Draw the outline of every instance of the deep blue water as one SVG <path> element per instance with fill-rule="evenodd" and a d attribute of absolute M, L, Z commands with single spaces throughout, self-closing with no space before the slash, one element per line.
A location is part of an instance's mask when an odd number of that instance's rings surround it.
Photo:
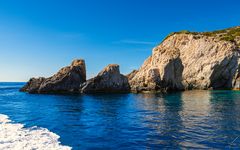
<path fill-rule="evenodd" d="M 149 149 L 156 149 L 167 148 L 171 149 L 188 148 L 210 148 L 223 149 L 240 148 L 240 92 L 236 91 L 191 91 L 167 94 L 164 95 L 160 94 L 122 94 L 74 95 L 34 95 L 18 92 L 23 83 L 0 83 L 0 113 L 10 116 L 10 119 L 26 125 L 27 127 L 36 126 L 47 128 L 61 137 L 60 140 L 62 144 L 70 146 L 74 149 Z"/>

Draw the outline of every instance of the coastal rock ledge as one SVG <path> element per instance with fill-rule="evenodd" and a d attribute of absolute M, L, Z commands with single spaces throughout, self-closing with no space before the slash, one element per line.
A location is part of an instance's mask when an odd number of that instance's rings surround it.
<path fill-rule="evenodd" d="M 103 92 L 107 93 L 116 92 L 160 92 L 186 90 L 199 89 L 207 90 L 208 89 L 240 89 L 240 27 L 235 27 L 222 30 L 210 32 L 194 32 L 184 31 L 172 33 L 163 40 L 163 42 L 154 48 L 150 57 L 146 59 L 140 69 L 132 71 L 131 73 L 125 76 L 120 73 L 118 65 L 111 64 L 105 68 L 95 77 L 86 81 L 86 72 L 84 60 L 76 60 L 69 66 L 62 69 L 56 74 L 49 78 L 33 78 L 20 90 L 25 92 L 34 93 L 96 93 Z"/>

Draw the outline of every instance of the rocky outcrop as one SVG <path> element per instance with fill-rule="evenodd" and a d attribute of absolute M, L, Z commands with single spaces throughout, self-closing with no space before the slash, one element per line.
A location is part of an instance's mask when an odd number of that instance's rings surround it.
<path fill-rule="evenodd" d="M 32 93 L 111 93 L 128 92 L 130 91 L 130 87 L 128 83 L 128 78 L 121 74 L 120 75 L 119 65 L 113 64 L 109 65 L 105 68 L 95 77 L 86 81 L 86 71 L 85 64 L 84 60 L 74 60 L 71 65 L 63 68 L 57 73 L 51 77 L 47 78 L 34 78 L 30 79 L 24 87 L 20 89 L 20 91 Z"/>
<path fill-rule="evenodd" d="M 119 66 L 120 65 L 112 64 L 106 67 L 95 77 L 91 79 L 90 79 L 80 87 L 81 94 L 82 93 L 113 93 L 118 92 L 116 93 L 123 92 L 129 92 L 130 88 L 128 82 L 128 78 L 121 74 L 120 75 Z"/>
<path fill-rule="evenodd" d="M 46 78 L 40 77 L 42 78 L 32 78 L 28 81 L 26 85 L 23 85 L 25 86 L 21 88 L 20 91 L 25 92 L 34 93 L 38 93 L 38 91 L 41 85 L 45 79 Z"/>
<path fill-rule="evenodd" d="M 130 80 L 137 74 L 138 70 L 133 70 L 133 71 L 126 75 L 126 76 L 128 79 L 129 80 Z"/>
<path fill-rule="evenodd" d="M 78 92 L 79 90 L 80 85 L 86 81 L 86 74 L 85 61 L 83 60 L 74 60 L 71 65 L 63 68 L 57 73 L 51 77 L 47 78 L 33 78 L 20 90 L 25 92 L 34 93 L 71 93 Z"/>
<path fill-rule="evenodd" d="M 201 33 L 174 33 L 166 39 L 158 46 L 154 48 L 152 54 L 144 63 L 135 75 L 129 79 L 131 90 L 136 92 L 151 91 L 187 90 L 192 89 L 226 89 L 239 88 L 240 80 L 240 73 L 238 73 L 240 52 L 237 41 L 226 40 L 219 38 L 223 36 L 211 36 Z"/>
<path fill-rule="evenodd" d="M 85 62 L 82 60 L 75 60 L 70 66 L 63 68 L 56 74 L 49 78 L 33 78 L 20 90 L 32 93 L 71 93 L 75 92 L 80 93 L 96 93 L 103 92 L 107 93 L 116 92 L 160 92 L 180 90 L 203 89 L 240 89 L 240 47 L 240 27 L 236 27 L 223 30 L 211 32 L 194 32 L 184 31 L 171 34 L 159 45 L 153 49 L 152 53 L 138 70 L 134 70 L 129 74 L 125 76 L 120 73 L 118 65 L 110 65 L 105 68 L 95 77 L 86 81 L 86 75 Z"/>

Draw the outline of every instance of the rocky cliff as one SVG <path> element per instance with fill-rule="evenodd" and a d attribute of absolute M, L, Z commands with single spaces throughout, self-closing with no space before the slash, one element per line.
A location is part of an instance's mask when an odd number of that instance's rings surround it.
<path fill-rule="evenodd" d="M 206 32 L 198 33 L 185 31 L 171 34 L 159 45 L 153 49 L 152 54 L 144 63 L 134 76 L 128 79 L 133 92 L 155 91 L 184 90 L 195 89 L 228 89 L 239 88 L 239 57 L 240 51 L 239 47 L 240 27 L 236 27 L 234 28 L 212 32 Z"/>
<path fill-rule="evenodd" d="M 74 92 L 79 93 L 93 93 L 104 92 L 108 93 L 113 92 L 160 92 L 180 90 L 203 89 L 240 89 L 240 38 L 240 27 L 236 27 L 212 32 L 193 32 L 185 31 L 172 33 L 164 39 L 162 43 L 154 48 L 151 56 L 147 58 L 139 70 L 135 70 L 125 76 L 120 73 L 118 65 L 111 64 L 105 68 L 95 77 L 86 81 L 86 72 L 84 60 L 75 60 L 70 66 L 63 68 L 56 74 L 49 78 L 33 78 L 20 90 L 31 93 L 70 93 Z"/>

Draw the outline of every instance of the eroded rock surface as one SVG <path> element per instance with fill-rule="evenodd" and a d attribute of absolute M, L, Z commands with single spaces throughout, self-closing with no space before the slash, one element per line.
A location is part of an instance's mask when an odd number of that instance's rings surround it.
<path fill-rule="evenodd" d="M 183 33 L 181 34 L 175 34 L 169 37 L 162 43 L 158 46 L 154 48 L 152 54 L 144 63 L 134 77 L 130 77 L 129 81 L 132 91 L 136 91 L 138 92 L 145 91 L 168 90 L 175 90 L 198 89 L 229 89 L 233 88 L 239 82 L 233 81 L 238 78 L 237 75 L 239 63 L 239 49 L 235 42 L 220 40 L 219 38 L 206 36 L 202 35 L 188 34 Z"/>
<path fill-rule="evenodd" d="M 34 93 L 38 93 L 38 91 L 40 87 L 40 86 L 45 79 L 46 78 L 41 77 L 39 78 L 32 78 L 28 81 L 26 85 L 23 85 L 25 86 L 21 88 L 20 91 L 25 92 Z"/>
<path fill-rule="evenodd" d="M 130 88 L 128 83 L 128 79 L 124 75 L 120 74 L 119 67 L 119 65 L 115 64 L 111 64 L 106 67 L 95 77 L 91 79 L 90 79 L 80 87 L 81 94 L 82 93 L 106 93 L 123 92 L 129 92 Z"/>
<path fill-rule="evenodd" d="M 125 76 L 119 73 L 119 66 L 113 64 L 106 67 L 95 77 L 86 81 L 86 75 L 85 62 L 82 60 L 75 60 L 70 66 L 63 68 L 56 74 L 49 78 L 33 78 L 20 90 L 32 93 L 59 93 L 63 92 L 68 93 L 76 92 L 81 93 L 96 93 L 103 92 L 107 93 L 116 92 L 146 92 L 151 91 L 151 92 L 199 89 L 240 89 L 240 63 L 239 59 L 240 55 L 240 27 L 236 27 L 223 30 L 211 32 L 194 32 L 184 31 L 171 34 L 159 45 L 153 49 L 151 56 L 146 59 L 142 66 L 138 69 Z"/>
<path fill-rule="evenodd" d="M 126 75 L 126 76 L 128 79 L 129 80 L 130 80 L 137 74 L 138 70 L 133 70 L 133 71 Z"/>
<path fill-rule="evenodd" d="M 23 91 L 31 93 L 67 93 L 78 92 L 79 90 L 80 85 L 86 81 L 86 74 L 85 61 L 83 60 L 74 60 L 71 65 L 63 68 L 57 73 L 51 77 L 47 78 L 33 78 L 20 90 Z"/>

